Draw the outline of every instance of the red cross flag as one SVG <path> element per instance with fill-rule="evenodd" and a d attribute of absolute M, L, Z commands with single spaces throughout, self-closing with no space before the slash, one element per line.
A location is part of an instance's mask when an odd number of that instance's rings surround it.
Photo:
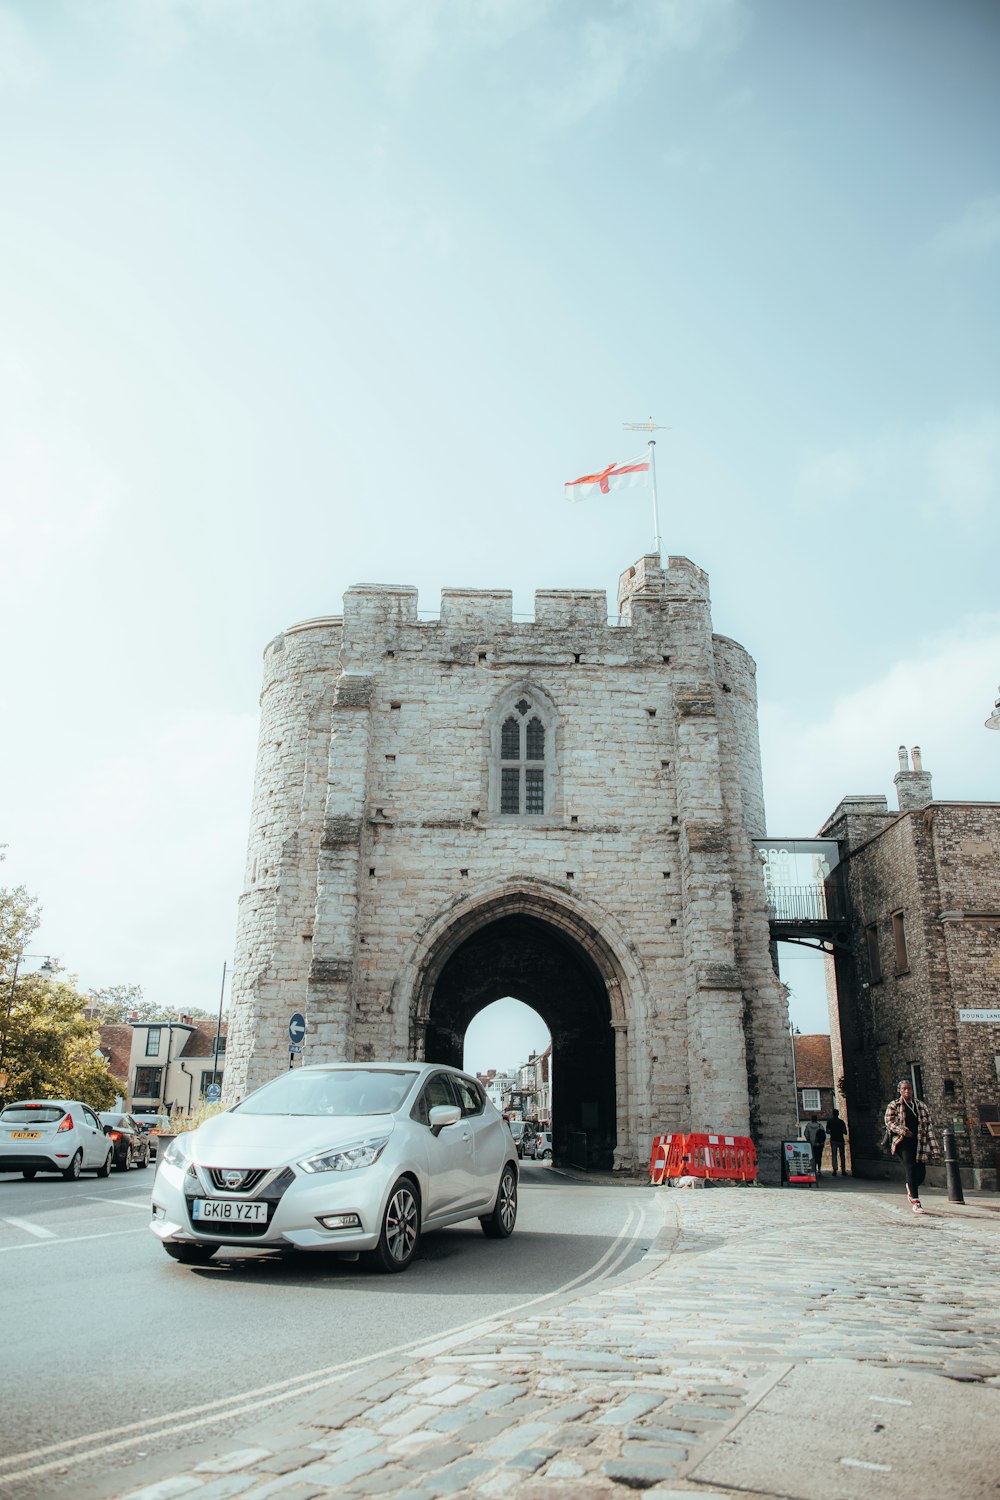
<path fill-rule="evenodd" d="M 564 490 L 567 500 L 579 500 L 614 490 L 643 486 L 647 483 L 650 466 L 647 454 L 621 464 L 611 464 L 599 472 L 583 476 L 565 484 Z"/>

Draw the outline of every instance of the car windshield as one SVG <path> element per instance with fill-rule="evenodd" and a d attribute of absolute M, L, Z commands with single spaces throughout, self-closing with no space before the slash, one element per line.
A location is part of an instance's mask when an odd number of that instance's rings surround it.
<path fill-rule="evenodd" d="M 5 1123 L 52 1123 L 62 1118 L 67 1110 L 61 1105 L 13 1104 L 4 1108 L 0 1117 Z"/>
<path fill-rule="evenodd" d="M 291 1071 L 265 1085 L 234 1108 L 241 1113 L 266 1115 L 353 1116 L 394 1113 L 401 1107 L 417 1076 L 415 1070 L 359 1069 Z"/>

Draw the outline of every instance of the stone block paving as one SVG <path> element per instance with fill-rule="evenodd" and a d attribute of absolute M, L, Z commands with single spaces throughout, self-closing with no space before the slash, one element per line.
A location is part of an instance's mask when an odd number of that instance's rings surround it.
<path fill-rule="evenodd" d="M 640 1267 L 531 1316 L 490 1323 L 488 1336 L 401 1364 L 394 1376 L 353 1387 L 350 1400 L 329 1393 L 296 1421 L 255 1434 L 261 1446 L 223 1453 L 187 1472 L 129 1492 L 122 1500 L 215 1500 L 235 1495 L 282 1500 L 517 1496 L 519 1500 L 583 1500 L 644 1490 L 662 1500 L 695 1493 L 708 1500 L 735 1495 L 812 1494 L 808 1483 L 792 1489 L 712 1487 L 712 1456 L 739 1453 L 742 1424 L 785 1383 L 811 1373 L 849 1392 L 852 1372 L 876 1385 L 843 1433 L 826 1435 L 833 1470 L 815 1490 L 825 1496 L 923 1494 L 903 1465 L 864 1457 L 868 1431 L 881 1434 L 916 1401 L 906 1395 L 908 1379 L 926 1407 L 926 1386 L 958 1399 L 959 1383 L 1000 1420 L 1000 1212 L 928 1196 L 924 1218 L 911 1216 L 902 1197 L 845 1186 L 838 1191 L 722 1187 L 698 1193 L 658 1189 L 668 1226 Z M 960 1498 L 990 1492 L 956 1481 L 949 1490 Z"/>

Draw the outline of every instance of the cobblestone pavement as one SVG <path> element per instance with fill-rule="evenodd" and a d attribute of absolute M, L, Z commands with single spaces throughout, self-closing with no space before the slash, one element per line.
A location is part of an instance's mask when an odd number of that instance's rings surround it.
<path fill-rule="evenodd" d="M 1000 1496 L 1000 1218 L 995 1194 L 959 1207 L 932 1193 L 923 1219 L 910 1215 L 901 1191 L 850 1183 L 812 1190 L 717 1187 L 701 1192 L 649 1188 L 665 1226 L 639 1268 L 535 1314 L 496 1322 L 441 1351 L 410 1358 L 345 1395 L 341 1386 L 235 1449 L 127 1493 L 127 1500 L 221 1500 L 230 1496 L 292 1500 L 389 1496 L 404 1500 L 451 1496 L 587 1500 L 644 1490 L 662 1500 L 692 1493 L 713 1500 L 723 1496 L 950 1497 L 961 1500 Z"/>

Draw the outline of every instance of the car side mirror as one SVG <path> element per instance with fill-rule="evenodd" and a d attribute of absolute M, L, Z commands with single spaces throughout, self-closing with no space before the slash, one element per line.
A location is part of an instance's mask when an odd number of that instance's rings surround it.
<path fill-rule="evenodd" d="M 462 1117 L 461 1109 L 457 1106 L 449 1105 L 447 1106 L 435 1106 L 431 1108 L 428 1118 L 432 1133 L 437 1136 L 443 1128 L 458 1123 Z"/>

